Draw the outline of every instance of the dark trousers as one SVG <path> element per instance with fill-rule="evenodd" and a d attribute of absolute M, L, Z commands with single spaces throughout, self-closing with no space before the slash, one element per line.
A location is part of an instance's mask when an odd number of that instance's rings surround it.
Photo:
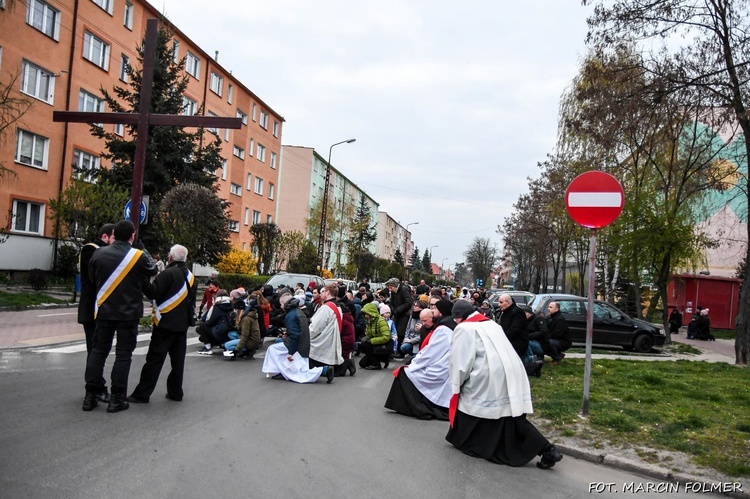
<path fill-rule="evenodd" d="M 113 394 L 122 395 L 126 394 L 129 373 L 133 351 L 137 343 L 137 336 L 138 320 L 126 321 L 114 321 L 102 319 L 97 319 L 94 343 L 92 350 L 88 357 L 85 373 L 86 391 L 92 393 L 101 393 L 106 385 L 103 375 L 106 360 L 111 350 L 115 332 L 117 336 L 117 341 L 115 353 L 115 359 L 111 374 L 111 389 Z"/>
<path fill-rule="evenodd" d="M 87 354 L 87 359 L 91 352 L 93 347 L 95 331 L 96 327 L 96 321 L 92 321 L 90 322 L 86 322 L 82 323 L 84 329 L 86 342 Z"/>
<path fill-rule="evenodd" d="M 171 370 L 167 380 L 167 393 L 173 400 L 183 400 L 183 382 L 186 348 L 186 339 L 187 331 L 173 331 L 153 326 L 153 331 L 145 363 L 140 374 L 140 380 L 132 395 L 139 399 L 148 400 L 155 388 L 166 357 L 170 356 Z"/>
<path fill-rule="evenodd" d="M 565 351 L 571 347 L 571 343 L 565 340 L 555 339 L 550 339 L 549 346 L 548 355 L 555 361 L 561 360 L 561 353 Z"/>

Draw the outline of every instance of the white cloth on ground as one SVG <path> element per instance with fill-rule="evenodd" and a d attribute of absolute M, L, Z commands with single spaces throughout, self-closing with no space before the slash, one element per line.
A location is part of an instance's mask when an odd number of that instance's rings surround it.
<path fill-rule="evenodd" d="M 262 372 L 270 376 L 280 374 L 287 380 L 299 383 L 312 383 L 316 382 L 323 372 L 321 367 L 310 369 L 308 359 L 304 358 L 297 352 L 293 355 L 293 361 L 288 361 L 288 350 L 282 341 L 269 346 L 266 351 L 262 369 Z"/>

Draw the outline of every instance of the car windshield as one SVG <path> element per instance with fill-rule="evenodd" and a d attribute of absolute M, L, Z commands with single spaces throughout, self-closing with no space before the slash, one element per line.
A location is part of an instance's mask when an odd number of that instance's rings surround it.
<path fill-rule="evenodd" d="M 278 274 L 271 277 L 266 284 L 270 285 L 276 288 L 282 285 L 294 289 L 298 283 L 301 283 L 305 289 L 311 280 L 310 276 L 299 274 Z"/>

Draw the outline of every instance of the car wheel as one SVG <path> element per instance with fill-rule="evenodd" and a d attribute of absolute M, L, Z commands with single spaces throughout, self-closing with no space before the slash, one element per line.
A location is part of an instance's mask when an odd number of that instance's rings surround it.
<path fill-rule="evenodd" d="M 641 334 L 636 337 L 633 344 L 633 350 L 637 352 L 644 353 L 650 352 L 653 346 L 653 340 L 650 335 L 646 334 Z"/>

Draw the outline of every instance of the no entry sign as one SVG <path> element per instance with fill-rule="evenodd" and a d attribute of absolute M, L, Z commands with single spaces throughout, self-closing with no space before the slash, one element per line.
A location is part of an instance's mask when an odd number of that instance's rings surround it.
<path fill-rule="evenodd" d="M 573 180 L 566 191 L 565 200 L 566 209 L 573 220 L 580 225 L 593 229 L 597 229 L 607 226 L 618 218 L 624 206 L 624 193 L 622 187 L 615 177 L 609 174 L 598 171 L 590 171 L 580 175 Z"/>

